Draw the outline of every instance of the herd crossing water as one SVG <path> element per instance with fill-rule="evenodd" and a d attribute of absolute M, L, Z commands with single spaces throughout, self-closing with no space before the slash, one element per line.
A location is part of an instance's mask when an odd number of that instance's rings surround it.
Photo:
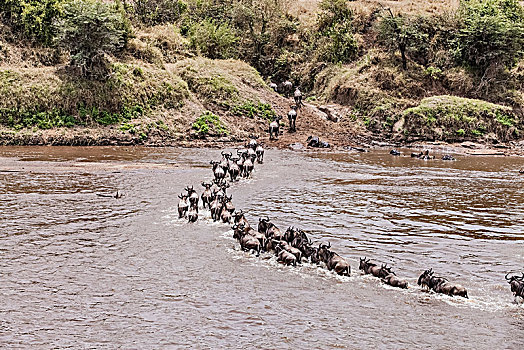
<path fill-rule="evenodd" d="M 396 348 L 434 347 L 519 348 L 524 317 L 522 306 L 515 304 L 505 274 L 511 270 L 521 270 L 524 257 L 522 250 L 524 201 L 520 158 L 458 157 L 456 162 L 430 161 L 388 155 L 387 151 L 313 153 L 266 150 L 264 161 L 248 178 L 236 181 L 226 191 L 250 224 L 267 219 L 285 232 L 289 226 L 307 233 L 307 240 L 328 245 L 350 263 L 351 276 L 341 275 L 310 262 L 288 267 L 264 251 L 258 256 L 241 250 L 230 224 L 212 221 L 209 208 L 199 208 L 198 220 L 190 225 L 187 219 L 179 219 L 176 198 L 187 184 L 204 191 L 200 181 L 212 178 L 209 161 L 221 157 L 221 151 L 202 149 L 94 148 L 54 148 L 24 147 L 0 149 L 1 165 L 0 180 L 1 227 L 0 293 L 3 297 L 0 326 L 0 344 L 6 347 L 197 348 L 375 348 L 385 346 Z M 422 271 L 430 269 L 467 289 L 469 299 L 425 292 L 416 283 Z M 395 288 L 372 276 L 358 273 L 359 262 L 362 257 L 393 267 L 400 279 L 408 281 L 409 289 Z"/>

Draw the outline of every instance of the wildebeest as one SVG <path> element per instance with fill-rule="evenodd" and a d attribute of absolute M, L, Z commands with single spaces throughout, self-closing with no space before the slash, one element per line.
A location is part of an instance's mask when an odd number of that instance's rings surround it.
<path fill-rule="evenodd" d="M 296 106 L 292 106 L 290 111 L 288 112 L 289 130 L 291 132 L 295 132 L 296 130 L 296 119 L 297 117 Z"/>
<path fill-rule="evenodd" d="M 226 204 L 230 202 L 231 197 L 224 197 L 221 204 L 220 215 L 220 219 L 221 219 L 223 223 L 231 223 L 232 216 L 232 212 L 228 208 L 228 204 Z M 234 208 L 233 206 L 233 210 L 234 212 Z"/>
<path fill-rule="evenodd" d="M 261 249 L 261 245 L 259 240 L 254 236 L 247 233 L 250 232 L 246 228 L 244 224 L 236 224 L 233 226 L 234 234 L 234 238 L 237 238 L 243 251 L 247 251 L 254 250 L 257 256 L 259 256 Z"/>
<path fill-rule="evenodd" d="M 297 107 L 297 109 L 300 109 L 302 106 L 302 94 L 299 88 L 297 87 L 294 93 L 294 97 L 295 103 Z"/>
<path fill-rule="evenodd" d="M 243 153 L 244 158 L 243 169 L 243 177 L 248 178 L 251 174 L 254 169 L 254 167 L 253 158 L 246 152 L 247 153 Z"/>
<path fill-rule="evenodd" d="M 233 214 L 234 222 L 234 223 L 239 225 L 242 224 L 247 227 L 250 227 L 250 225 L 246 218 L 245 219 L 245 214 L 241 208 L 240 210 L 236 212 Z"/>
<path fill-rule="evenodd" d="M 290 96 L 292 92 L 293 84 L 288 80 L 287 80 L 282 83 L 282 90 L 283 94 L 287 97 L 291 97 Z"/>
<path fill-rule="evenodd" d="M 280 132 L 280 120 L 283 118 L 280 116 L 278 116 L 275 120 L 270 123 L 269 128 L 269 136 L 270 140 L 274 139 L 278 139 L 278 136 Z"/>
<path fill-rule="evenodd" d="M 259 218 L 258 228 L 258 232 L 265 234 L 266 234 L 267 229 L 270 222 L 269 216 L 268 218 L 267 216 L 264 218 Z"/>
<path fill-rule="evenodd" d="M 277 261 L 281 262 L 287 265 L 291 265 L 296 266 L 297 264 L 297 259 L 295 255 L 288 251 L 287 251 L 281 244 L 276 246 L 277 257 Z"/>
<path fill-rule="evenodd" d="M 226 196 L 224 198 L 224 205 L 227 211 L 231 213 L 231 214 L 235 211 L 235 207 L 232 201 L 232 195 L 228 196 L 230 197 Z"/>
<path fill-rule="evenodd" d="M 199 197 L 196 191 L 197 190 L 194 190 L 193 186 L 189 187 L 185 187 L 187 188 L 185 190 L 187 191 L 189 200 L 190 206 L 194 207 L 197 212 L 198 212 L 198 207 Z"/>
<path fill-rule="evenodd" d="M 182 194 L 178 196 L 180 199 L 180 200 L 178 204 L 178 210 L 179 218 L 183 218 L 186 214 L 189 208 L 189 205 L 188 196 L 184 194 Z"/>
<path fill-rule="evenodd" d="M 283 232 L 273 223 L 268 221 L 266 229 L 264 233 L 268 239 L 275 239 L 279 241 L 283 240 L 284 236 Z"/>
<path fill-rule="evenodd" d="M 226 174 L 224 170 L 218 161 L 210 161 L 210 165 L 211 163 L 213 167 L 213 173 L 216 180 L 219 180 L 224 179 Z"/>
<path fill-rule="evenodd" d="M 405 289 L 408 288 L 408 284 L 407 280 L 402 280 L 398 278 L 394 272 L 392 272 L 386 276 L 382 279 L 383 282 L 391 286 Z"/>
<path fill-rule="evenodd" d="M 263 163 L 264 153 L 265 152 L 263 146 L 260 144 L 258 144 L 255 150 L 256 152 L 257 161 L 260 165 L 261 164 Z"/>
<path fill-rule="evenodd" d="M 229 173 L 231 181 L 232 182 L 236 181 L 238 177 L 240 174 L 240 169 L 238 164 L 239 158 L 232 157 L 230 160 L 231 160 L 229 168 Z"/>
<path fill-rule="evenodd" d="M 417 284 L 432 290 L 437 293 L 447 294 L 445 295 L 453 296 L 457 295 L 466 298 L 468 298 L 467 290 L 462 286 L 449 283 L 448 280 L 442 277 L 437 277 L 433 276 L 434 273 L 432 269 L 424 271 L 418 278 Z"/>
<path fill-rule="evenodd" d="M 219 166 L 223 169 L 226 174 L 229 169 L 230 161 L 228 160 L 232 157 L 232 153 L 222 152 L 221 151 L 222 158 L 219 163 Z"/>
<path fill-rule="evenodd" d="M 326 265 L 329 271 L 334 270 L 338 275 L 349 276 L 351 271 L 348 261 L 336 253 L 330 250 L 330 246 L 321 245 L 317 253 L 321 261 L 323 261 Z"/>
<path fill-rule="evenodd" d="M 198 211 L 196 206 L 190 205 L 189 209 L 187 214 L 188 220 L 190 223 L 196 222 L 198 218 Z"/>
<path fill-rule="evenodd" d="M 215 197 L 211 204 L 210 205 L 211 216 L 212 220 L 216 222 L 217 221 L 220 219 L 220 216 L 222 208 L 222 200 L 223 198 L 216 196 Z"/>
<path fill-rule="evenodd" d="M 255 150 L 258 145 L 258 142 L 256 141 L 257 140 L 255 139 L 259 137 L 251 136 L 249 137 L 251 138 L 246 147 Z"/>
<path fill-rule="evenodd" d="M 287 251 L 295 256 L 296 258 L 297 263 L 301 263 L 302 257 L 302 252 L 297 248 L 292 246 L 292 245 L 285 241 L 280 241 L 280 246 Z"/>
<path fill-rule="evenodd" d="M 396 156 L 400 156 L 401 154 L 398 150 L 392 149 L 390 152 L 390 154 Z"/>
<path fill-rule="evenodd" d="M 203 208 L 206 208 L 206 205 L 209 209 L 213 198 L 213 194 L 211 189 L 212 185 L 213 184 L 209 183 L 202 182 L 202 184 L 201 184 L 205 189 L 201 196 L 201 197 Z"/>
<path fill-rule="evenodd" d="M 520 298 L 524 298 L 524 272 L 521 277 L 515 275 L 508 278 L 509 274 L 506 274 L 505 278 L 510 285 L 511 291 L 514 294 L 516 301 L 518 297 Z"/>
<path fill-rule="evenodd" d="M 442 159 L 443 160 L 448 161 L 452 161 L 457 160 L 451 155 L 447 154 L 443 156 Z"/>
<path fill-rule="evenodd" d="M 380 267 L 369 259 L 364 258 L 360 258 L 359 270 L 364 270 L 362 271 L 366 274 L 370 274 L 376 277 L 380 278 L 384 278 L 387 276 L 392 273 L 391 268 L 387 267 L 387 264 L 382 264 Z"/>
<path fill-rule="evenodd" d="M 429 150 L 425 150 L 425 151 L 418 153 L 411 153 L 411 157 L 414 158 L 416 158 L 426 160 L 434 159 L 436 157 L 434 156 L 430 156 L 429 154 Z"/>

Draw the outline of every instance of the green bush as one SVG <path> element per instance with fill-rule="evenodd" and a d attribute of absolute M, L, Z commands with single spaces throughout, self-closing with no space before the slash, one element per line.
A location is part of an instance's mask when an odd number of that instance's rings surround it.
<path fill-rule="evenodd" d="M 218 116 L 209 111 L 205 111 L 192 125 L 192 128 L 197 132 L 199 136 L 207 136 L 205 135 L 216 136 L 227 135 L 229 133 L 226 127 L 220 120 Z"/>
<path fill-rule="evenodd" d="M 250 118 L 260 118 L 272 121 L 276 118 L 276 112 L 272 108 L 270 104 L 260 102 L 256 103 L 252 102 L 253 101 L 249 101 L 241 105 L 237 105 L 232 108 L 232 114 L 239 116 L 246 116 Z"/>
<path fill-rule="evenodd" d="M 147 25 L 151 26 L 165 23 L 169 23 L 177 21 L 187 9 L 187 5 L 185 2 L 177 0 L 133 0 L 130 7 L 132 8 L 133 14 L 139 21 Z"/>
<path fill-rule="evenodd" d="M 57 29 L 53 26 L 53 22 L 61 16 L 63 4 L 69 0 L 0 0 L 0 18 L 5 22 L 11 26 L 13 30 L 22 32 L 24 36 L 46 46 L 51 44 Z"/>
<path fill-rule="evenodd" d="M 462 0 L 460 6 L 459 15 L 462 25 L 457 35 L 455 46 L 455 55 L 460 62 L 473 68 L 483 71 L 493 64 L 500 64 L 507 67 L 511 67 L 523 56 L 524 46 L 524 11 L 518 0 Z"/>
<path fill-rule="evenodd" d="M 228 24 L 216 22 L 215 20 L 210 19 L 206 19 L 191 26 L 189 32 L 190 46 L 205 56 L 212 59 L 218 59 L 231 58 L 235 56 L 235 51 L 234 46 L 237 41 L 237 39 L 232 28 Z"/>
<path fill-rule="evenodd" d="M 58 45 L 68 50 L 71 55 L 71 64 L 79 68 L 83 76 L 102 76 L 107 75 L 108 69 L 106 55 L 114 54 L 124 49 L 131 34 L 131 28 L 119 4 L 105 3 L 94 0 L 73 0 L 64 5 L 64 13 L 62 18 L 55 23 L 59 31 L 57 39 Z"/>
<path fill-rule="evenodd" d="M 393 53 L 400 51 L 403 69 L 407 69 L 407 60 L 408 56 L 418 62 L 426 65 L 428 62 L 428 52 L 430 48 L 430 39 L 436 29 L 426 18 L 418 16 L 413 18 L 400 16 L 394 16 L 391 12 L 384 16 L 380 22 L 378 29 L 378 41 Z"/>
<path fill-rule="evenodd" d="M 76 125 L 82 125 L 82 122 L 79 121 L 74 117 L 65 113 L 61 110 L 57 109 L 46 111 L 39 111 L 35 110 L 29 111 L 21 111 L 2 108 L 0 111 L 0 123 L 7 126 L 18 130 L 29 127 L 37 127 L 41 129 L 50 129 L 56 127 L 72 127 Z"/>
<path fill-rule="evenodd" d="M 320 59 L 332 63 L 346 63 L 351 61 L 357 56 L 358 50 L 358 44 L 353 34 L 353 14 L 351 10 L 347 5 L 346 0 L 323 0 L 319 6 L 321 10 L 317 20 L 318 34 L 318 38 L 316 43 L 318 47 Z"/>

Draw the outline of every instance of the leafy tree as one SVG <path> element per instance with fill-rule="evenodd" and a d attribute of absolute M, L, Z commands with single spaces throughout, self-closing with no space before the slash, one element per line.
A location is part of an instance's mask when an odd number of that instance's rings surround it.
<path fill-rule="evenodd" d="M 358 50 L 358 45 L 353 33 L 353 13 L 345 0 L 323 0 L 319 6 L 321 10 L 317 20 L 318 36 L 317 44 L 319 45 L 320 57 L 323 60 L 334 63 L 342 62 L 343 63 L 349 62 L 356 57 Z"/>
<path fill-rule="evenodd" d="M 484 72 L 491 64 L 500 64 L 506 67 L 511 67 L 523 56 L 524 46 L 524 10 L 517 0 L 461 0 L 459 14 L 462 25 L 458 32 L 455 45 L 455 54 L 458 61 Z"/>
<path fill-rule="evenodd" d="M 177 0 L 132 0 L 129 5 L 137 19 L 141 22 L 147 25 L 155 25 L 177 21 L 187 9 L 187 5 L 185 2 Z"/>
<path fill-rule="evenodd" d="M 58 45 L 68 50 L 71 55 L 71 64 L 79 68 L 83 76 L 100 76 L 107 73 L 106 55 L 114 54 L 124 49 L 131 34 L 131 29 L 122 9 L 118 4 L 106 3 L 94 0 L 73 0 L 64 5 L 64 16 L 55 23 L 59 31 L 57 39 Z"/>
<path fill-rule="evenodd" d="M 407 61 L 408 55 L 424 64 L 428 64 L 427 59 L 430 41 L 430 37 L 434 35 L 434 27 L 428 24 L 424 17 L 420 17 L 410 18 L 399 15 L 395 16 L 388 8 L 388 14 L 383 17 L 379 25 L 379 34 L 378 39 L 384 45 L 393 53 L 399 51 L 401 55 L 401 59 L 403 68 L 407 69 Z"/>
<path fill-rule="evenodd" d="M 51 44 L 55 34 L 55 29 L 52 24 L 62 13 L 63 4 L 68 0 L 0 0 L 0 18 L 14 30 L 20 31 L 26 37 L 46 46 Z"/>
<path fill-rule="evenodd" d="M 193 25 L 190 29 L 190 44 L 192 48 L 196 49 L 207 57 L 214 59 L 221 58 L 221 59 L 234 57 L 234 46 L 237 41 L 237 39 L 232 28 L 227 23 L 218 23 L 211 19 L 207 19 Z"/>
<path fill-rule="evenodd" d="M 240 43 L 242 48 L 241 57 L 250 63 L 261 72 L 268 72 L 272 70 L 276 59 L 280 56 L 284 49 L 284 43 L 288 36 L 295 31 L 295 25 L 292 18 L 286 15 L 286 1 L 282 0 L 234 0 L 232 3 L 232 16 L 231 20 L 233 24 L 242 35 L 239 35 Z"/>

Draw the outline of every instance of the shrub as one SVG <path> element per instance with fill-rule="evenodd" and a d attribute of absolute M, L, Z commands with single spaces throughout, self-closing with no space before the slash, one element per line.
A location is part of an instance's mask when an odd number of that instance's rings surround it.
<path fill-rule="evenodd" d="M 388 15 L 384 16 L 380 22 L 378 31 L 379 33 L 378 38 L 379 42 L 385 46 L 393 53 L 400 51 L 403 68 L 407 69 L 407 59 L 408 55 L 419 62 L 424 64 L 428 64 L 428 55 L 430 38 L 435 30 L 426 18 L 422 17 L 411 18 L 400 16 L 394 16 L 391 11 Z"/>
<path fill-rule="evenodd" d="M 213 20 L 207 19 L 193 25 L 190 29 L 189 34 L 190 42 L 190 46 L 205 56 L 212 59 L 216 59 L 231 58 L 235 56 L 234 51 L 234 46 L 237 41 L 237 39 L 232 28 L 225 23 L 220 23 Z"/>
<path fill-rule="evenodd" d="M 336 63 L 340 62 L 345 63 L 349 62 L 355 58 L 358 52 L 358 45 L 353 33 L 352 20 L 353 22 L 353 14 L 351 10 L 347 5 L 346 0 L 323 0 L 318 7 L 322 10 L 317 19 L 318 34 L 319 36 L 317 42 L 320 54 L 320 59 L 329 62 Z"/>
<path fill-rule="evenodd" d="M 270 104 L 260 102 L 256 103 L 252 102 L 253 101 L 249 101 L 241 105 L 237 105 L 233 107 L 232 112 L 234 115 L 241 116 L 246 116 L 250 118 L 260 118 L 272 121 L 276 118 L 276 112 L 272 108 Z"/>
<path fill-rule="evenodd" d="M 53 22 L 61 16 L 62 12 L 62 6 L 68 0 L 0 0 L 0 17 L 6 22 L 11 25 L 12 29 L 21 31 L 25 37 L 32 39 L 46 46 L 51 44 L 56 32 Z"/>
<path fill-rule="evenodd" d="M 507 67 L 513 66 L 519 58 L 523 57 L 524 43 L 524 11 L 517 0 L 461 0 L 459 15 L 462 25 L 456 38 L 455 49 L 456 58 L 462 63 L 476 69 L 483 71 L 493 64 L 500 64 Z"/>
<path fill-rule="evenodd" d="M 165 23 L 169 23 L 177 21 L 187 9 L 187 5 L 185 2 L 177 0 L 133 0 L 131 6 L 135 17 L 141 22 L 147 25 L 151 26 Z"/>
<path fill-rule="evenodd" d="M 131 34 L 130 26 L 122 10 L 118 4 L 104 3 L 93 0 L 73 0 L 64 6 L 64 14 L 62 19 L 56 22 L 56 26 L 59 30 L 57 41 L 59 45 L 70 52 L 72 65 L 80 68 L 81 74 L 85 76 L 101 76 L 107 74 L 107 61 L 105 55 L 114 54 L 124 49 Z"/>
<path fill-rule="evenodd" d="M 225 126 L 220 120 L 218 116 L 209 111 L 205 111 L 192 125 L 192 128 L 197 132 L 199 136 L 207 136 L 205 135 L 216 136 L 227 135 L 229 132 Z"/>

